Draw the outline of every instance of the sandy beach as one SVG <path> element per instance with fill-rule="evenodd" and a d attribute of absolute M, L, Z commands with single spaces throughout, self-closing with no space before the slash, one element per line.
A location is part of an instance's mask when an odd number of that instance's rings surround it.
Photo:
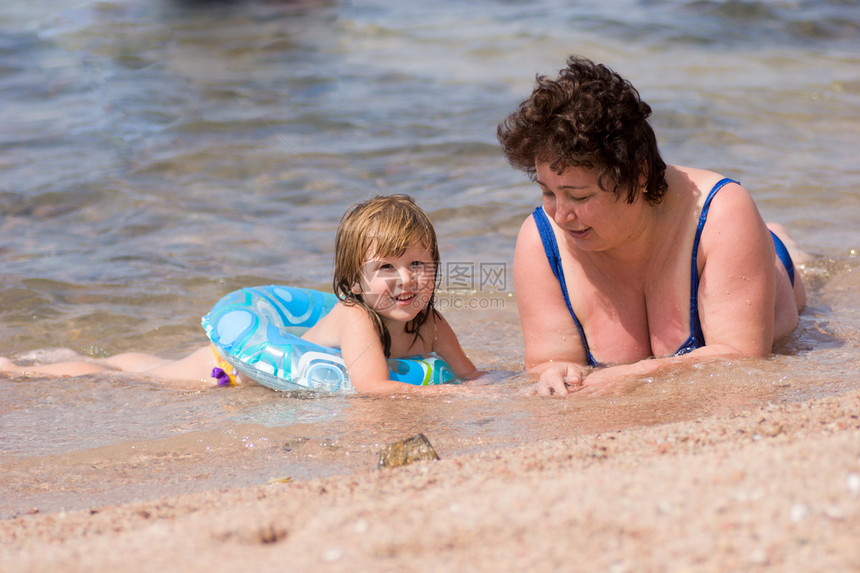
<path fill-rule="evenodd" d="M 0 570 L 7 572 L 210 571 L 559 571 L 564 570 L 613 571 L 860 571 L 860 390 L 835 397 L 753 409 L 679 423 L 582 436 L 478 454 L 438 460 L 332 478 L 265 484 L 70 512 L 36 513 L 0 521 Z"/>

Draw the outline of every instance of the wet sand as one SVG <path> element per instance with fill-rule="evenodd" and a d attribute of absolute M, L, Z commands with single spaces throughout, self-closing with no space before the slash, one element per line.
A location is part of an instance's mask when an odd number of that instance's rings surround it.
<path fill-rule="evenodd" d="M 600 570 L 605 571 L 841 571 L 860 570 L 860 390 L 842 395 L 799 403 L 768 406 L 685 422 L 581 436 L 473 455 L 443 459 L 347 476 L 228 489 L 78 511 L 27 515 L 0 521 L 0 570 L 5 572 L 222 571 L 496 571 Z"/>

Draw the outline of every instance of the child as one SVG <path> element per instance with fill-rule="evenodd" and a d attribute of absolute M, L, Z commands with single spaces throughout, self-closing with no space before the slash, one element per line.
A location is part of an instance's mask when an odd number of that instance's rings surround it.
<path fill-rule="evenodd" d="M 433 306 L 440 258 L 434 227 L 425 213 L 406 194 L 375 198 L 355 206 L 344 215 L 337 231 L 335 246 L 334 292 L 340 300 L 330 312 L 301 337 L 322 346 L 341 349 L 351 382 L 358 392 L 411 391 L 417 387 L 389 379 L 386 358 L 399 358 L 436 351 L 447 363 L 457 377 L 468 379 L 478 374 L 474 365 L 462 349 L 451 327 Z M 125 353 L 110 358 L 67 362 L 35 366 L 18 366 L 7 359 L 0 359 L 0 371 L 73 376 L 110 371 L 123 371 L 180 383 L 198 382 L 206 379 L 213 370 L 223 376 L 228 367 L 209 345 L 180 360 L 166 360 L 140 353 Z"/>

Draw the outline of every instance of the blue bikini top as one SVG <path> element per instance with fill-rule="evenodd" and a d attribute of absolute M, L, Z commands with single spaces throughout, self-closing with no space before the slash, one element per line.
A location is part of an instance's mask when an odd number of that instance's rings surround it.
<path fill-rule="evenodd" d="M 674 354 L 675 356 L 685 354 L 705 345 L 704 337 L 700 323 L 697 297 L 699 281 L 697 262 L 697 252 L 711 202 L 716 193 L 727 184 L 738 182 L 728 178 L 723 178 L 715 184 L 707 196 L 701 212 L 693 245 L 691 260 L 690 325 L 690 336 Z M 565 302 L 581 337 L 586 353 L 588 364 L 592 366 L 602 366 L 591 354 L 582 325 L 573 310 L 569 297 L 556 238 L 548 217 L 541 207 L 537 207 L 532 214 L 534 219 L 549 263 L 553 273 L 559 282 Z M 780 241 L 777 250 L 779 255 L 779 246 L 781 246 L 787 257 L 787 252 Z M 793 264 L 789 273 L 793 285 Z M 774 234 L 775 244 L 779 239 Z M 780 254 L 784 264 L 786 259 Z"/>

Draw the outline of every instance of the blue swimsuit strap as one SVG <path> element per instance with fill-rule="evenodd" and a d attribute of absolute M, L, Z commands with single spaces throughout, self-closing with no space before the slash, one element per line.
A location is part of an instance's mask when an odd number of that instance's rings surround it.
<path fill-rule="evenodd" d="M 697 297 L 699 281 L 697 263 L 697 253 L 702 231 L 704 227 L 711 202 L 716 193 L 728 183 L 740 183 L 725 177 L 716 183 L 709 194 L 702 209 L 694 242 L 691 262 L 690 326 L 691 334 L 687 341 L 680 347 L 675 355 L 684 354 L 705 345 L 705 341 L 700 322 Z M 774 243 L 775 250 L 786 270 L 792 285 L 794 285 L 795 277 L 794 265 L 786 247 L 776 234 L 771 231 L 772 239 Z"/>
<path fill-rule="evenodd" d="M 693 245 L 691 260 L 691 281 L 690 304 L 690 336 L 675 354 L 677 355 L 684 354 L 705 345 L 704 337 L 701 327 L 698 308 L 698 287 L 699 283 L 697 259 L 697 254 L 702 232 L 706 221 L 711 201 L 719 190 L 727 184 L 740 182 L 727 178 L 723 178 L 715 184 L 709 193 L 702 208 Z"/>
<path fill-rule="evenodd" d="M 560 285 L 564 300 L 578 330 L 585 349 L 587 360 L 590 366 L 600 365 L 591 354 L 584 331 L 572 307 L 569 297 L 563 270 L 558 246 L 555 235 L 548 218 L 542 207 L 537 207 L 532 214 L 534 219 L 549 263 L 552 271 Z"/>

